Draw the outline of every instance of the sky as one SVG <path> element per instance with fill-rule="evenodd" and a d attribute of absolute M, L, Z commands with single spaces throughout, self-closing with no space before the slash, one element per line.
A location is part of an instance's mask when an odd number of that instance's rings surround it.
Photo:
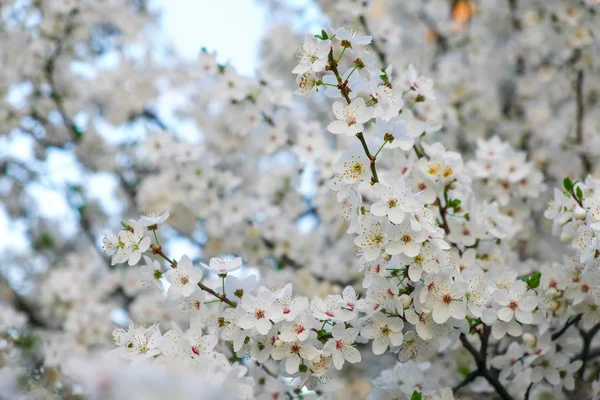
<path fill-rule="evenodd" d="M 179 53 L 185 57 L 194 58 L 203 46 L 210 51 L 217 50 L 218 62 L 230 61 L 241 74 L 252 75 L 257 65 L 258 47 L 264 30 L 266 15 L 266 10 L 255 0 L 153 0 L 153 5 L 161 10 L 163 31 Z"/>

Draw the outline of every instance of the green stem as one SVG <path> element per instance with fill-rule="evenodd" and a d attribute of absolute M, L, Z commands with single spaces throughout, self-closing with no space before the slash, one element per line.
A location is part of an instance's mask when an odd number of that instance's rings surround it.
<path fill-rule="evenodd" d="M 358 66 L 355 66 L 348 76 L 347 78 L 346 76 L 346 80 L 348 80 L 355 70 L 358 69 Z"/>
<path fill-rule="evenodd" d="M 198 281 L 198 286 L 204 291 L 212 295 L 221 301 L 233 307 L 237 307 L 237 303 L 227 298 L 224 293 L 222 294 L 217 293 L 217 292 L 205 285 Z M 153 246 L 152 249 L 154 254 L 156 254 L 160 256 L 164 259 L 169 262 L 170 266 L 173 268 L 177 268 L 177 263 L 171 259 L 163 253 L 159 246 Z"/>
<path fill-rule="evenodd" d="M 172 268 L 177 268 L 177 263 L 176 261 L 171 259 L 163 253 L 159 246 L 155 246 L 157 247 L 152 248 L 152 253 L 158 255 L 164 259 L 169 263 Z"/>
<path fill-rule="evenodd" d="M 376 159 L 378 155 L 383 148 L 386 144 L 389 141 L 385 140 L 378 150 L 375 154 L 374 156 Z"/>
<path fill-rule="evenodd" d="M 346 48 L 347 47 L 344 47 L 340 55 L 336 61 L 337 64 L 341 59 L 345 52 Z"/>

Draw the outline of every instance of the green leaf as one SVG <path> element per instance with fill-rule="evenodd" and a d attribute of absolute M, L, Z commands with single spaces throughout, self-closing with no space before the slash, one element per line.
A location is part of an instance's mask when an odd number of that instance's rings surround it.
<path fill-rule="evenodd" d="M 459 207 L 461 203 L 461 200 L 459 199 L 452 199 L 448 201 L 448 207 L 454 209 L 460 208 Z"/>
<path fill-rule="evenodd" d="M 573 189 L 573 184 L 572 180 L 569 177 L 565 177 L 563 181 L 563 185 L 565 190 L 569 192 Z"/>
<path fill-rule="evenodd" d="M 380 76 L 380 78 L 384 83 L 388 83 L 389 81 L 389 77 L 388 77 L 386 72 L 385 69 L 381 69 L 382 73 Z"/>
<path fill-rule="evenodd" d="M 329 39 L 328 35 L 325 30 L 322 30 L 321 32 L 321 36 L 323 40 L 325 40 Z"/>
<path fill-rule="evenodd" d="M 578 186 L 576 189 L 576 195 L 579 200 L 583 200 L 583 193 L 580 187 Z"/>
<path fill-rule="evenodd" d="M 458 372 L 464 377 L 465 377 L 470 373 L 470 369 L 466 366 L 462 366 L 458 367 Z"/>
<path fill-rule="evenodd" d="M 422 400 L 422 393 L 415 390 L 416 391 L 413 391 L 412 395 L 410 400 Z"/>
<path fill-rule="evenodd" d="M 31 349 L 35 346 L 37 342 L 37 338 L 35 336 L 31 335 L 20 335 L 19 337 L 15 339 L 14 344 L 18 347 L 22 349 Z"/>
<path fill-rule="evenodd" d="M 541 272 L 535 272 L 531 277 L 522 279 L 528 286 L 529 288 L 534 289 L 538 288 L 540 283 L 541 276 Z"/>

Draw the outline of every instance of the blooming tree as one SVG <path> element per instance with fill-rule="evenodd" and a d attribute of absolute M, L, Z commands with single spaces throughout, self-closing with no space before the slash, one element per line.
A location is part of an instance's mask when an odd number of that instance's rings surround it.
<path fill-rule="evenodd" d="M 461 395 L 488 399 L 600 398 L 600 184 L 597 157 L 600 120 L 598 109 L 598 9 L 595 1 L 406 1 L 319 1 L 312 4 L 328 28 L 309 33 L 295 26 L 297 11 L 286 2 L 266 1 L 275 21 L 287 22 L 270 26 L 263 43 L 263 61 L 254 78 L 241 75 L 204 48 L 193 63 L 177 59 L 151 39 L 157 16 L 144 1 L 9 1 L 0 6 L 3 69 L 0 73 L 2 144 L 11 150 L 2 156 L 3 214 L 26 244 L 5 246 L 0 327 L 0 397 L 17 398 L 163 399 L 168 398 L 298 398 L 451 399 Z M 68 209 L 63 219 L 48 217 L 41 210 L 50 195 L 60 195 Z M 165 98 L 184 98 L 164 111 Z"/>

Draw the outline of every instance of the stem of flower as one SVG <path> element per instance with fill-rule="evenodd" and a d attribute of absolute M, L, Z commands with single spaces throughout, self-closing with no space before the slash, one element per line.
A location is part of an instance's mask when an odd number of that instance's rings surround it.
<path fill-rule="evenodd" d="M 344 47 L 340 55 L 336 61 L 337 64 L 341 59 L 345 52 L 346 48 L 347 47 Z"/>
<path fill-rule="evenodd" d="M 350 73 L 346 79 L 347 81 L 353 73 L 358 67 L 359 66 L 355 66 Z"/>
<path fill-rule="evenodd" d="M 368 148 L 366 141 L 362 132 L 360 132 L 356 134 L 356 136 L 360 141 L 364 150 L 365 154 L 370 161 L 370 167 L 372 175 L 371 183 L 373 184 L 379 182 L 375 164 L 376 158 L 372 156 Z"/>
<path fill-rule="evenodd" d="M 374 156 L 376 159 L 378 155 L 383 148 L 387 143 L 389 141 L 385 140 L 378 150 L 375 154 Z"/>
<path fill-rule="evenodd" d="M 223 282 L 223 294 L 220 294 L 200 282 L 199 281 L 197 285 L 204 291 L 212 295 L 221 301 L 233 307 L 237 307 L 237 302 L 231 300 L 227 298 L 224 292 L 224 280 Z M 170 266 L 173 268 L 177 268 L 177 263 L 164 254 L 159 246 L 151 246 L 153 254 L 156 254 L 160 256 L 164 259 L 169 262 Z"/>

